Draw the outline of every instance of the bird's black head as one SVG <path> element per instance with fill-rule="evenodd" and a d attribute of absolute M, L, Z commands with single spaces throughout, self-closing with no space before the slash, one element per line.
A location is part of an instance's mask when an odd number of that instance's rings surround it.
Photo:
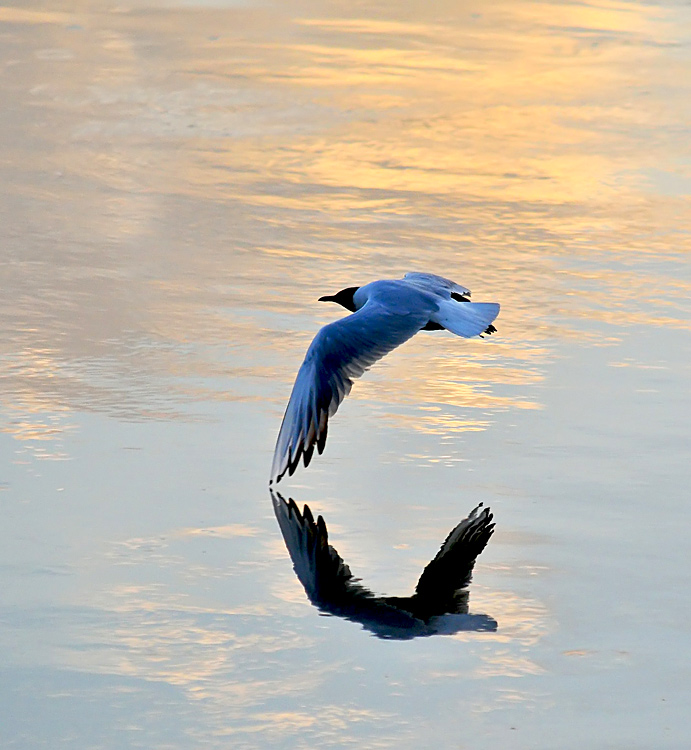
<path fill-rule="evenodd" d="M 332 296 L 324 296 L 318 299 L 321 301 L 331 301 L 341 305 L 346 309 L 352 312 L 356 311 L 354 300 L 354 294 L 360 287 L 350 287 L 340 291 L 336 294 Z"/>

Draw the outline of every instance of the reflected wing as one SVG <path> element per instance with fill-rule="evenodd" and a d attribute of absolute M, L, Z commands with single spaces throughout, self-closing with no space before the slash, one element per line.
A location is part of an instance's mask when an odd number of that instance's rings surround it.
<path fill-rule="evenodd" d="M 328 421 L 351 389 L 354 379 L 360 377 L 367 368 L 418 332 L 429 321 L 429 311 L 415 311 L 404 314 L 392 311 L 370 299 L 358 312 L 321 328 L 309 348 L 297 376 L 278 436 L 272 466 L 271 479 L 278 482 L 287 473 L 292 476 L 302 456 L 306 467 L 310 464 L 316 444 L 318 454 L 322 453 L 326 442 Z"/>
<path fill-rule="evenodd" d="M 316 604 L 325 604 L 342 601 L 346 597 L 357 596 L 365 598 L 373 596 L 371 592 L 359 584 L 352 574 L 348 566 L 328 542 L 328 533 L 322 515 L 315 521 L 309 507 L 305 504 L 302 515 L 292 499 L 286 500 L 279 494 L 272 491 L 271 495 L 275 513 L 296 573 L 308 596 Z"/>
<path fill-rule="evenodd" d="M 493 516 L 489 508 L 481 509 L 481 503 L 460 523 L 451 531 L 435 557 L 425 568 L 417 584 L 416 593 L 421 599 L 443 599 L 468 586 L 471 581 L 473 568 L 477 557 L 484 549 L 494 530 Z"/>
<path fill-rule="evenodd" d="M 492 533 L 491 515 L 488 510 L 476 517 L 476 511 L 451 532 L 434 561 L 426 568 L 420 580 L 416 594 L 411 597 L 377 597 L 353 576 L 348 566 L 329 543 L 325 522 L 321 516 L 315 520 L 307 504 L 301 514 L 293 499 L 286 500 L 278 493 L 270 492 L 276 516 L 296 573 L 310 600 L 322 611 L 360 623 L 378 637 L 389 639 L 408 639 L 440 633 L 453 633 L 463 630 L 496 630 L 496 621 L 486 615 L 467 615 L 467 591 L 462 593 L 464 606 L 460 607 L 454 586 L 458 583 L 459 561 L 450 557 L 458 547 L 466 547 L 467 555 L 478 554 Z M 437 582 L 446 575 L 441 568 L 429 575 L 429 582 L 424 580 L 433 566 L 440 561 L 449 567 L 448 576 L 455 582 L 445 596 L 434 596 Z M 474 556 L 466 572 L 460 571 L 467 583 L 470 578 Z M 466 613 L 449 617 L 445 613 Z"/>

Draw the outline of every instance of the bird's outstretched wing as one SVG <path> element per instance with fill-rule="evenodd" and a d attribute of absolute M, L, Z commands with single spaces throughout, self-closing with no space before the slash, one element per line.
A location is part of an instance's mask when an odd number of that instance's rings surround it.
<path fill-rule="evenodd" d="M 469 585 L 471 581 L 473 568 L 477 557 L 482 552 L 494 531 L 493 516 L 489 508 L 483 508 L 481 503 L 450 532 L 434 559 L 425 567 L 416 587 L 416 595 L 421 599 L 442 601 Z"/>
<path fill-rule="evenodd" d="M 323 327 L 315 336 L 297 375 L 276 443 L 270 479 L 278 482 L 286 473 L 293 475 L 302 457 L 305 466 L 309 466 L 315 447 L 320 455 L 326 443 L 328 421 L 350 391 L 354 380 L 379 359 L 417 333 L 428 321 L 431 310 L 419 309 L 407 313 L 395 312 L 371 299 L 360 310 L 342 319 Z"/>

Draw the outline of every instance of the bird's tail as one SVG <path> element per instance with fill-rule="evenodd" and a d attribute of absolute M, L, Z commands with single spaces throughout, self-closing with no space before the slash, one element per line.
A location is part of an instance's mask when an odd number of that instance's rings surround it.
<path fill-rule="evenodd" d="M 491 324 L 499 314 L 500 305 L 496 303 L 479 303 L 449 299 L 440 303 L 438 312 L 433 315 L 431 319 L 453 333 L 463 337 L 471 337 L 485 333 L 491 333 L 496 330 Z"/>

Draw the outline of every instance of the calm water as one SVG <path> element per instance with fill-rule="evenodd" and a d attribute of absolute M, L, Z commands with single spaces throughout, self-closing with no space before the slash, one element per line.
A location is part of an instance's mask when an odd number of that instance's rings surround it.
<path fill-rule="evenodd" d="M 682 749 L 691 741 L 690 467 L 691 297 L 691 5 L 680 2 L 283 2 L 29 2 L 0 7 L 0 255 L 2 259 L 0 457 L 0 745 L 9 748 L 280 748 Z M 335 547 L 366 585 L 383 594 L 407 595 L 449 530 L 481 500 L 494 510 L 497 529 L 475 570 L 469 610 L 496 620 L 498 629 L 399 641 L 380 639 L 354 622 L 318 614 L 295 576 L 266 490 L 273 445 L 295 373 L 315 330 L 341 313 L 315 300 L 324 293 L 414 269 L 442 273 L 473 289 L 474 299 L 502 302 L 497 336 L 468 342 L 444 333 L 419 335 L 364 376 L 334 419 L 325 455 L 281 485 L 282 493 L 324 515 Z"/>

